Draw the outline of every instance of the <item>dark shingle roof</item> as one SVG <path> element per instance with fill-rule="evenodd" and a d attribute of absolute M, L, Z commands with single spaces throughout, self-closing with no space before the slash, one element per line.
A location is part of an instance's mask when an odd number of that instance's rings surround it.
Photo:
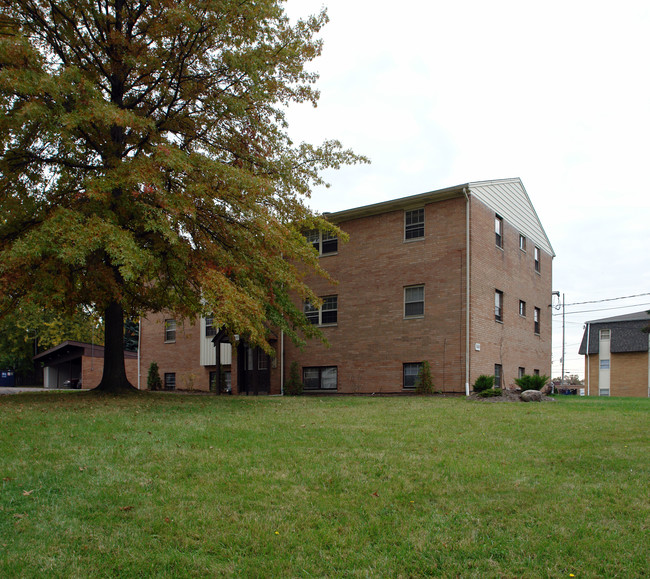
<path fill-rule="evenodd" d="M 589 334 L 589 354 L 597 354 L 599 350 L 599 330 L 610 329 L 610 353 L 641 352 L 647 352 L 649 348 L 649 333 L 642 331 L 650 326 L 650 314 L 646 311 L 623 315 L 587 322 L 578 354 L 585 355 L 587 352 L 587 338 Z"/>

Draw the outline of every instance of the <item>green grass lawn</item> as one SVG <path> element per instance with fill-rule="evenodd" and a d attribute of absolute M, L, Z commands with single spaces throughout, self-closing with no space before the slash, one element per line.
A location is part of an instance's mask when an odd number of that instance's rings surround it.
<path fill-rule="evenodd" d="M 438 397 L 378 398 L 251 398 L 152 394 L 118 399 L 80 393 L 47 393 L 0 397 L 0 577 L 144 577 L 221 576 L 254 577 L 448 577 L 641 577 L 650 575 L 650 400 L 562 398 L 551 404 L 497 404 Z"/>

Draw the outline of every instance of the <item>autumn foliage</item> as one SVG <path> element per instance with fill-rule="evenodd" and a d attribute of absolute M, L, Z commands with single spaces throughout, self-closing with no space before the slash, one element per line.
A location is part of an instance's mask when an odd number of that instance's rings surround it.
<path fill-rule="evenodd" d="M 313 186 L 322 184 L 321 170 L 363 160 L 333 141 L 317 146 L 291 143 L 285 118 L 286 105 L 298 102 L 317 103 L 316 76 L 304 66 L 321 53 L 321 42 L 315 37 L 328 18 L 324 13 L 291 23 L 278 0 L 247 2 L 228 0 L 57 0 L 0 0 L 0 314 L 24 302 L 71 313 L 80 306 L 100 312 L 105 322 L 106 363 L 102 389 L 128 387 L 121 357 L 124 314 L 133 318 L 147 311 L 170 310 L 183 317 L 208 311 L 230 329 L 264 346 L 269 325 L 284 329 L 294 340 L 315 334 L 289 296 L 314 297 L 302 281 L 306 272 L 320 271 L 316 256 L 301 234 L 303 228 L 330 227 L 306 207 L 305 200 Z"/>

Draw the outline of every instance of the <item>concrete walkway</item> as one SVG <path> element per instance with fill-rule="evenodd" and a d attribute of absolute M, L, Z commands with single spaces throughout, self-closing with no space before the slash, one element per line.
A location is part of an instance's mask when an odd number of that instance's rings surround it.
<path fill-rule="evenodd" d="M 42 392 L 46 392 L 61 391 L 69 392 L 82 391 L 80 390 L 68 390 L 49 388 L 48 389 L 40 387 L 2 387 L 0 390 L 0 395 L 4 395 L 24 393 Z"/>

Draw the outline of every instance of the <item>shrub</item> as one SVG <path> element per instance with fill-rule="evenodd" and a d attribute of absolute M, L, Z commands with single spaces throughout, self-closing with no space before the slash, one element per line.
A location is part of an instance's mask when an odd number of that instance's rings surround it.
<path fill-rule="evenodd" d="M 487 389 L 479 392 L 477 396 L 486 398 L 491 397 L 501 396 L 502 393 L 501 389 L 497 388 L 489 388 Z"/>
<path fill-rule="evenodd" d="M 149 367 L 147 379 L 147 385 L 150 390 L 162 390 L 162 382 L 159 374 L 159 370 L 157 362 L 152 362 Z"/>
<path fill-rule="evenodd" d="M 494 384 L 494 375 L 480 375 L 476 380 L 473 386 L 474 392 L 479 393 L 493 388 Z"/>
<path fill-rule="evenodd" d="M 304 386 L 301 380 L 299 366 L 298 362 L 295 361 L 291 363 L 289 380 L 285 383 L 284 390 L 284 394 L 289 395 L 294 395 L 294 396 L 302 394 Z"/>
<path fill-rule="evenodd" d="M 541 390 L 549 381 L 549 377 L 544 375 L 524 375 L 520 378 L 516 378 L 515 383 L 520 387 L 522 391 L 529 390 Z"/>
<path fill-rule="evenodd" d="M 434 390 L 434 386 L 431 374 L 430 364 L 426 360 L 422 365 L 418 373 L 416 380 L 415 386 L 415 390 L 417 394 L 431 394 Z"/>

